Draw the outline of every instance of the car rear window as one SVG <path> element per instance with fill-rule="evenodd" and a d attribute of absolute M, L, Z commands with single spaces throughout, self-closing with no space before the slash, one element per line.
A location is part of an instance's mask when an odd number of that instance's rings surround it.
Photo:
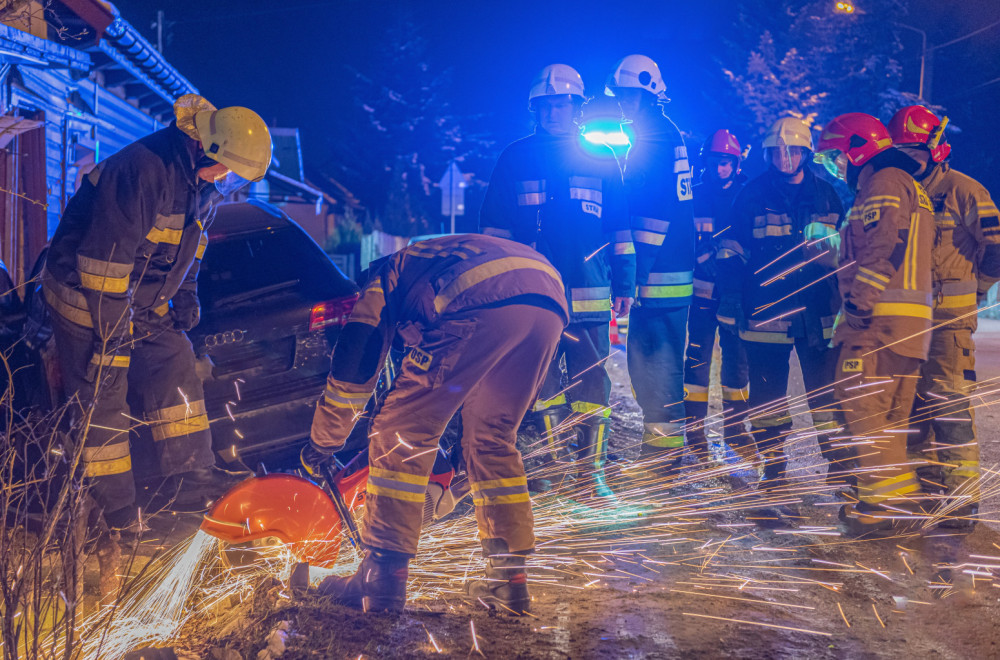
<path fill-rule="evenodd" d="M 198 281 L 200 299 L 203 303 L 212 305 L 229 302 L 236 304 L 268 295 L 293 292 L 308 298 L 317 300 L 349 294 L 351 286 L 346 278 L 316 245 L 303 233 L 295 228 L 287 227 L 219 239 L 211 242 L 206 252 Z M 255 292 L 261 295 L 248 298 L 242 294 Z"/>

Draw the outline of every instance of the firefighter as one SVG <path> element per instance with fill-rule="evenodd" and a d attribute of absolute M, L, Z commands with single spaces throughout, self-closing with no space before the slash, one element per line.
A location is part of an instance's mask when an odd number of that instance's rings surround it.
<path fill-rule="evenodd" d="M 933 207 L 923 187 L 909 175 L 918 169 L 918 163 L 901 151 L 894 149 L 888 131 L 876 118 L 859 112 L 840 115 L 824 127 L 816 158 L 831 174 L 844 181 L 857 193 L 843 230 L 838 277 L 843 306 L 833 342 L 839 347 L 835 393 L 857 452 L 857 503 L 842 507 L 841 518 L 850 533 L 863 533 L 891 527 L 891 519 L 919 508 L 923 490 L 907 457 L 906 436 L 921 362 L 926 359 L 931 338 L 932 308 L 932 249 L 935 238 Z"/>
<path fill-rule="evenodd" d="M 669 101 L 659 68 L 653 60 L 643 55 L 629 55 L 620 61 L 607 81 L 605 93 L 617 99 L 623 116 L 631 125 L 635 136 L 626 158 L 624 174 L 632 234 L 636 252 L 638 296 L 636 308 L 630 319 L 627 347 L 628 366 L 635 397 L 643 412 L 644 426 L 641 457 L 655 459 L 654 467 L 670 469 L 682 458 L 685 439 L 684 375 L 683 366 L 687 329 L 688 308 L 692 301 L 695 240 L 692 194 L 692 176 L 685 145 L 678 129 L 663 111 L 662 104 Z"/>
<path fill-rule="evenodd" d="M 271 144 L 267 127 L 257 114 L 240 106 L 218 110 L 202 97 L 188 94 L 175 101 L 175 120 L 167 127 L 141 139 L 103 161 L 89 173 L 68 204 L 52 239 L 43 276 L 43 296 L 51 315 L 64 393 L 79 405 L 72 409 L 83 442 L 82 467 L 94 497 L 112 527 L 128 527 L 136 521 L 135 488 L 131 466 L 128 394 L 136 399 L 153 437 L 161 471 L 180 485 L 176 508 L 203 508 L 223 477 L 213 471 L 214 459 L 201 379 L 195 374 L 195 356 L 186 332 L 199 322 L 197 274 L 207 243 L 206 227 L 212 216 L 212 201 L 248 182 L 262 179 L 270 162 Z"/>
<path fill-rule="evenodd" d="M 735 135 L 721 128 L 706 140 L 700 153 L 704 167 L 700 182 L 693 187 L 696 239 L 696 263 L 694 273 L 694 301 L 688 321 L 688 344 L 685 362 L 685 411 L 692 421 L 688 426 L 688 443 L 697 453 L 707 456 L 708 448 L 705 425 L 707 415 L 711 365 L 717 330 L 718 291 L 716 287 L 718 238 L 729 232 L 728 225 L 729 213 L 733 200 L 743 187 L 746 178 L 741 171 L 743 151 Z M 719 337 L 722 354 L 721 373 L 723 408 L 723 440 L 740 436 L 748 398 L 748 376 L 745 350 L 735 333 L 723 331 Z"/>
<path fill-rule="evenodd" d="M 506 147 L 496 164 L 481 210 L 480 227 L 483 233 L 512 239 L 531 246 L 549 259 L 563 277 L 571 320 L 534 408 L 555 459 L 562 448 L 576 440 L 576 470 L 585 494 L 603 499 L 615 496 L 603 478 L 610 423 L 610 382 L 604 362 L 610 354 L 609 315 L 627 316 L 633 300 L 635 285 L 635 255 L 629 228 L 620 170 L 611 150 L 589 151 L 582 148 L 578 123 L 585 98 L 581 76 L 569 66 L 556 64 L 545 67 L 531 86 L 528 105 L 535 115 L 536 132 Z M 565 374 L 559 365 L 565 360 Z"/>
<path fill-rule="evenodd" d="M 926 190 L 934 209 L 938 237 L 934 247 L 934 326 L 927 361 L 922 365 L 913 414 L 915 426 L 922 431 L 921 436 L 909 438 L 921 457 L 927 458 L 927 436 L 933 430 L 936 463 L 932 478 L 923 482 L 936 488 L 939 483 L 957 500 L 948 506 L 950 515 L 940 523 L 946 527 L 971 527 L 978 509 L 979 452 L 970 398 L 975 387 L 975 349 L 973 334 L 977 327 L 977 301 L 1000 277 L 1000 216 L 989 194 L 979 182 L 951 168 L 948 162 L 951 147 L 943 138 L 945 123 L 923 106 L 910 106 L 897 111 L 887 127 L 895 145 L 921 164 L 914 176 Z"/>
<path fill-rule="evenodd" d="M 772 490 L 787 486 L 785 441 L 793 426 L 787 396 L 791 354 L 794 349 L 799 362 L 818 443 L 825 456 L 831 458 L 829 434 L 835 427 L 832 408 L 833 354 L 829 346 L 840 301 L 833 277 L 839 240 L 837 230 L 844 217 L 843 207 L 833 187 L 813 174 L 808 165 L 813 147 L 811 131 L 804 121 L 790 117 L 777 120 L 766 132 L 762 145 L 769 170 L 748 183 L 733 203 L 729 229 L 721 235 L 718 261 L 721 296 L 718 320 L 731 332 L 737 333 L 745 348 L 749 370 L 750 434 L 763 466 L 759 489 Z"/>
<path fill-rule="evenodd" d="M 525 558 L 534 548 L 533 521 L 524 467 L 516 446 L 516 430 L 540 388 L 568 318 L 562 280 L 555 268 L 532 248 L 505 239 L 479 235 L 457 235 L 418 242 L 389 258 L 366 286 L 335 347 L 325 395 L 316 408 L 310 444 L 303 449 L 302 461 L 311 472 L 344 444 L 374 388 L 391 343 L 397 335 L 408 349 L 394 386 L 372 424 L 365 512 L 361 534 L 367 552 L 355 576 L 326 579 L 319 590 L 350 606 L 378 611 L 404 608 L 408 561 L 417 554 L 426 490 L 440 436 L 453 415 L 461 408 L 463 454 L 471 484 L 482 546 L 487 563 L 486 580 L 468 583 L 469 596 L 507 611 L 528 612 L 530 599 L 525 578 Z"/>

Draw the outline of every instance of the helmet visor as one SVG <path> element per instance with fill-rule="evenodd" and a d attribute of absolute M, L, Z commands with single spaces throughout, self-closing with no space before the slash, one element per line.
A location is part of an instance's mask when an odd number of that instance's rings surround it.
<path fill-rule="evenodd" d="M 214 181 L 215 187 L 220 194 L 224 196 L 229 196 L 237 191 L 250 181 L 231 171 L 228 172 L 218 177 Z"/>
<path fill-rule="evenodd" d="M 846 154 L 836 148 L 815 153 L 813 159 L 818 164 L 822 165 L 830 175 L 842 181 L 846 181 L 848 160 Z"/>

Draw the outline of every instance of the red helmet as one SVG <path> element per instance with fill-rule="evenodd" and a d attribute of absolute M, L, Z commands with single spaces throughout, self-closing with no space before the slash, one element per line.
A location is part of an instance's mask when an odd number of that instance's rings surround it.
<path fill-rule="evenodd" d="M 892 148 L 892 141 L 886 128 L 879 120 L 870 115 L 862 113 L 847 113 L 834 119 L 825 126 L 819 141 L 814 159 L 838 178 L 845 179 L 847 163 L 861 167 L 876 155 Z"/>
<path fill-rule="evenodd" d="M 743 157 L 742 149 L 740 143 L 734 135 L 726 129 L 719 129 L 710 136 L 702 146 L 700 154 L 703 157 L 713 154 L 733 157 L 739 159 Z"/>
<path fill-rule="evenodd" d="M 903 108 L 896 112 L 890 122 L 888 127 L 890 135 L 895 145 L 918 144 L 926 144 L 930 151 L 932 160 L 937 163 L 944 161 L 950 155 L 951 147 L 943 138 L 943 126 L 947 121 L 942 122 L 935 114 L 922 106 L 912 105 Z"/>

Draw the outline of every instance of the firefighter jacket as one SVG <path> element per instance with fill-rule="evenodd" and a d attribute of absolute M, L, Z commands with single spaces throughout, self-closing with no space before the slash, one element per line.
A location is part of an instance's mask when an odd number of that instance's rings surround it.
<path fill-rule="evenodd" d="M 563 285 L 559 274 L 547 260 L 530 247 L 501 238 L 471 234 L 450 236 L 418 242 L 391 256 L 364 288 L 350 318 L 341 332 L 333 353 L 331 369 L 323 399 L 319 402 L 312 428 L 312 442 L 321 447 L 338 448 L 344 444 L 358 415 L 363 411 L 381 372 L 386 354 L 398 333 L 408 349 L 405 360 L 426 371 L 440 357 L 417 348 L 422 331 L 445 319 L 481 308 L 517 304 L 535 305 L 555 311 L 566 323 L 569 319 Z"/>
<path fill-rule="evenodd" d="M 620 171 L 611 149 L 604 148 L 596 155 L 585 151 L 578 136 L 558 137 L 539 131 L 509 145 L 502 153 L 494 169 L 481 211 L 480 230 L 485 233 L 506 237 L 535 248 L 551 262 L 562 276 L 573 322 L 610 322 L 611 297 L 635 297 L 635 252 L 629 232 L 627 210 Z"/>
<path fill-rule="evenodd" d="M 977 325 L 977 293 L 984 293 L 992 284 L 1000 279 L 1000 215 L 989 194 L 979 182 L 951 168 L 945 163 L 934 167 L 928 175 L 920 181 L 929 196 L 934 209 L 937 234 L 933 255 L 934 271 L 934 324 L 950 321 L 945 328 L 949 330 L 967 329 L 975 332 Z"/>
<path fill-rule="evenodd" d="M 207 245 L 205 230 L 216 194 L 211 184 L 197 180 L 195 163 L 197 145 L 173 124 L 131 144 L 101 163 L 85 177 L 81 187 L 69 202 L 50 244 L 43 284 L 45 297 L 50 307 L 73 324 L 93 328 L 97 336 L 105 340 L 118 340 L 130 335 L 132 323 L 175 323 L 183 330 L 197 323 L 198 307 L 196 280 L 201 258 Z"/>
<path fill-rule="evenodd" d="M 739 334 L 746 341 L 792 344 L 795 338 L 807 338 L 812 345 L 827 344 L 832 335 L 840 300 L 832 273 L 836 268 L 839 237 L 837 230 L 844 217 L 843 206 L 833 187 L 819 178 L 807 167 L 801 184 L 789 186 L 773 168 L 750 181 L 734 200 L 727 230 L 719 236 L 720 246 L 717 258 L 720 294 L 740 300 L 746 321 Z"/>
<path fill-rule="evenodd" d="M 632 125 L 635 135 L 627 156 L 624 174 L 632 232 L 637 261 L 638 302 L 648 307 L 680 307 L 690 305 L 693 292 L 693 282 L 695 238 L 692 196 L 693 182 L 685 145 L 678 128 L 657 108 L 643 110 Z"/>
<path fill-rule="evenodd" d="M 842 233 L 840 261 L 844 268 L 838 273 L 840 290 L 845 304 L 849 303 L 863 314 L 871 314 L 871 327 L 861 330 L 853 329 L 845 322 L 838 323 L 834 343 L 842 344 L 885 347 L 897 354 L 922 360 L 926 358 L 931 335 L 932 315 L 932 251 L 935 238 L 933 207 L 923 187 L 903 170 L 893 166 L 881 167 L 876 159 L 861 169 L 858 180 L 858 191 Z"/>
<path fill-rule="evenodd" d="M 717 274 L 716 258 L 719 247 L 719 237 L 726 234 L 732 204 L 736 196 L 744 186 L 745 177 L 741 173 L 732 180 L 732 184 L 725 188 L 716 181 L 704 179 L 693 187 L 694 220 L 696 235 L 696 261 L 694 273 L 693 293 L 695 297 L 709 300 L 718 298 L 715 285 Z"/>

